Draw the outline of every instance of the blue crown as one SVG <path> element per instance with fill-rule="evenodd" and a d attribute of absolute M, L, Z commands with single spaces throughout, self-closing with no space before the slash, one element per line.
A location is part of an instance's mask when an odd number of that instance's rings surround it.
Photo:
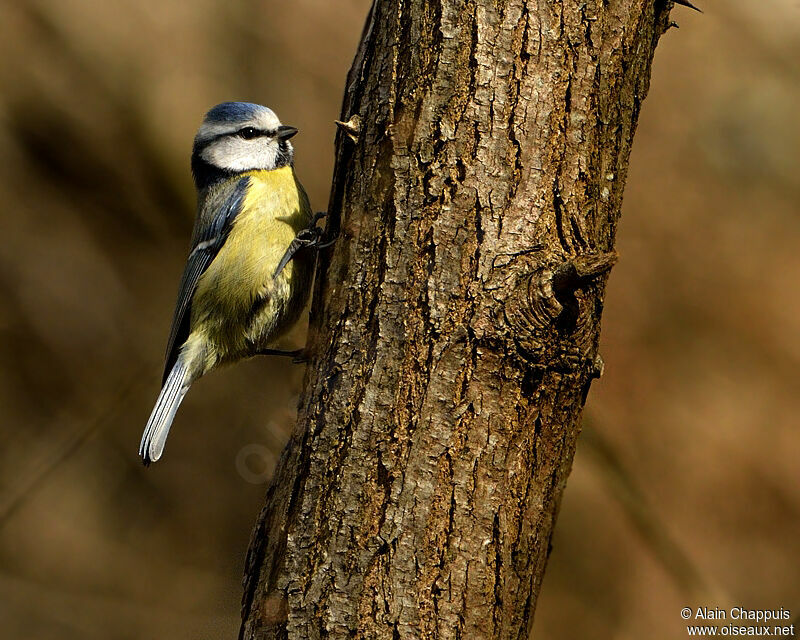
<path fill-rule="evenodd" d="M 210 123 L 221 123 L 235 121 L 242 121 L 252 119 L 256 114 L 269 110 L 262 105 L 246 102 L 224 102 L 211 108 L 206 115 L 204 121 Z"/>

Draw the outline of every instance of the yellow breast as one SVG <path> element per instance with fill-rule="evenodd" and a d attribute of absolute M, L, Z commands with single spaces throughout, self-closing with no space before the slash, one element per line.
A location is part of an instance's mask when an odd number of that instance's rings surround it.
<path fill-rule="evenodd" d="M 256 346 L 274 338 L 295 320 L 305 300 L 311 271 L 307 260 L 289 262 L 278 277 L 274 277 L 275 270 L 297 233 L 308 226 L 311 216 L 310 206 L 305 192 L 295 177 L 292 166 L 274 170 L 248 172 L 250 184 L 241 209 L 234 220 L 226 241 L 199 281 L 192 302 L 189 343 L 202 345 L 202 356 L 210 369 L 215 363 L 246 356 Z"/>
<path fill-rule="evenodd" d="M 234 311 L 249 306 L 255 298 L 262 294 L 264 288 L 272 285 L 273 275 L 287 248 L 297 233 L 308 225 L 310 209 L 306 195 L 295 178 L 292 166 L 275 170 L 249 172 L 250 185 L 241 210 L 236 217 L 225 243 L 199 282 L 193 306 L 208 296 L 208 302 Z M 293 265 L 288 263 L 285 276 L 290 279 Z"/>

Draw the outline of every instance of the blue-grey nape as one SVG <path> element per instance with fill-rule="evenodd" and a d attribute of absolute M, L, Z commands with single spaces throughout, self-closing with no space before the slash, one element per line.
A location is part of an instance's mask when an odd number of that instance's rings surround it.
<path fill-rule="evenodd" d="M 220 123 L 242 121 L 251 119 L 259 113 L 268 112 L 272 113 L 270 109 L 258 104 L 246 102 L 224 102 L 215 106 L 209 110 L 205 117 L 205 122 L 210 123 Z"/>

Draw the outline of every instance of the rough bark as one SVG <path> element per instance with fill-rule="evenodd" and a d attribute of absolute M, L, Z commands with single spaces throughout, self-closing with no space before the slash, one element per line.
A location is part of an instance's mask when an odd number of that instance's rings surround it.
<path fill-rule="evenodd" d="M 242 639 L 397 638 L 527 638 L 560 499 L 572 462 L 585 397 L 602 366 L 597 351 L 604 284 L 615 257 L 613 245 L 631 143 L 657 40 L 667 27 L 671 3 L 648 0 L 380 0 L 373 6 L 346 88 L 341 119 L 361 118 L 357 137 L 339 133 L 330 218 L 339 240 L 322 258 L 313 305 L 308 366 L 297 426 L 280 462 L 253 536 L 246 567 Z"/>

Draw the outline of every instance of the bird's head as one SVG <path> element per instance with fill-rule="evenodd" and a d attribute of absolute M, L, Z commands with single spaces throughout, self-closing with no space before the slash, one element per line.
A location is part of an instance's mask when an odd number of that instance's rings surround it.
<path fill-rule="evenodd" d="M 198 170 L 215 171 L 229 175 L 251 170 L 271 170 L 292 164 L 294 149 L 288 140 L 298 132 L 296 128 L 282 124 L 273 111 L 261 105 L 243 102 L 225 102 L 214 107 L 207 113 L 194 141 L 192 164 L 197 179 Z"/>

